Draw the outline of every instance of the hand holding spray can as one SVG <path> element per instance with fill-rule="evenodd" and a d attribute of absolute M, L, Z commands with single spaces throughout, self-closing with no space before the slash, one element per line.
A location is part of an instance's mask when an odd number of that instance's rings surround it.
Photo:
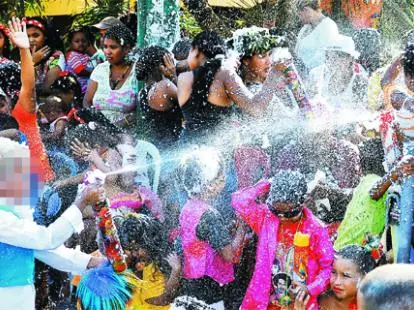
<path fill-rule="evenodd" d="M 300 109 L 306 118 L 312 118 L 312 111 L 310 101 L 304 85 L 292 60 L 292 56 L 287 48 L 275 48 L 272 53 L 272 61 L 275 65 L 274 66 L 278 71 L 282 72 L 286 79 L 288 88 L 290 89 Z"/>

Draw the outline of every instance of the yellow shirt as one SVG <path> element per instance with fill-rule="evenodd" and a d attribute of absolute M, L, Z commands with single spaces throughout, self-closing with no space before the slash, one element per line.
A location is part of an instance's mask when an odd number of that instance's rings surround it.
<path fill-rule="evenodd" d="M 165 291 L 165 277 L 163 273 L 156 269 L 153 263 L 152 263 L 144 267 L 143 272 L 143 279 L 138 281 L 138 286 L 126 308 L 128 310 L 166 310 L 170 309 L 170 306 L 157 306 L 146 303 L 145 300 L 162 295 Z"/>

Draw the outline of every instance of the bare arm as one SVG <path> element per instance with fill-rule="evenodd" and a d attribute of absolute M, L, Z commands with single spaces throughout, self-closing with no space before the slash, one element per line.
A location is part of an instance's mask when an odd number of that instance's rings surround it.
<path fill-rule="evenodd" d="M 55 131 L 53 132 L 47 132 L 43 134 L 42 135 L 42 140 L 47 141 L 53 141 L 59 139 L 64 135 L 67 123 L 67 120 L 63 119 L 62 119 L 55 123 Z"/>
<path fill-rule="evenodd" d="M 98 87 L 98 83 L 96 81 L 90 80 L 89 79 L 87 90 L 84 97 L 83 104 L 84 107 L 87 108 L 91 107 L 93 104 L 93 98 L 95 94 Z"/>

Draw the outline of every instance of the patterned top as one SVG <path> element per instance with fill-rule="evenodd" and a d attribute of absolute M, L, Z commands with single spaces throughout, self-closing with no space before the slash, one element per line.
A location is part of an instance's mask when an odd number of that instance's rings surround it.
<path fill-rule="evenodd" d="M 98 83 L 97 89 L 93 98 L 93 106 L 100 111 L 112 122 L 117 122 L 125 118 L 126 114 L 131 113 L 135 110 L 137 105 L 138 83 L 135 73 L 135 64 L 133 65 L 129 75 L 120 89 L 112 90 L 109 82 L 110 72 L 110 64 L 106 61 L 95 68 L 91 75 L 90 79 Z"/>
<path fill-rule="evenodd" d="M 86 91 L 89 78 L 85 76 L 79 76 L 78 74 L 85 70 L 92 71 L 93 68 L 92 65 L 90 57 L 85 53 L 81 53 L 74 51 L 70 51 L 69 53 L 68 51 L 66 58 L 67 64 L 67 68 L 69 72 L 75 75 L 81 87 L 83 95 Z"/>

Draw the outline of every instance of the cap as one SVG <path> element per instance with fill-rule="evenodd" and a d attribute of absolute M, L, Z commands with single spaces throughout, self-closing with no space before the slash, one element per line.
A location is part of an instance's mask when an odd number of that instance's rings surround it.
<path fill-rule="evenodd" d="M 334 42 L 327 46 L 325 50 L 328 51 L 337 51 L 345 53 L 350 55 L 356 59 L 359 58 L 360 54 L 355 48 L 355 44 L 353 39 L 351 37 L 343 35 L 339 35 L 334 41 Z"/>
<path fill-rule="evenodd" d="M 115 17 L 109 16 L 103 19 L 98 23 L 92 26 L 100 29 L 108 29 L 116 25 L 122 25 L 123 23 Z"/>

